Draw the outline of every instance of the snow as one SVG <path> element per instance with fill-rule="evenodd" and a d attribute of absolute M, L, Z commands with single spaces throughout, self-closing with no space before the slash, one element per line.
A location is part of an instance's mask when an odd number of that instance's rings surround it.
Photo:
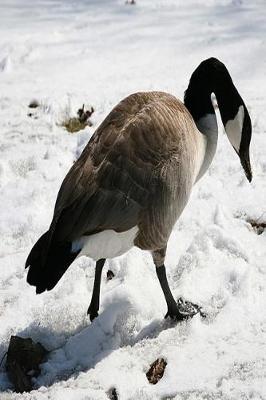
<path fill-rule="evenodd" d="M 125 5 L 124 0 L 34 0 L 0 0 L 0 118 L 1 122 L 0 197 L 0 272 L 0 359 L 7 350 L 10 335 L 17 334 L 40 342 L 51 351 L 35 383 L 35 390 L 29 394 L 16 395 L 2 365 L 0 372 L 0 400 L 21 399 L 39 400 L 50 399 L 107 399 L 108 389 L 116 387 L 120 399 L 225 399 L 266 399 L 266 233 L 257 236 L 246 220 L 250 218 L 265 220 L 266 178 L 265 139 L 266 17 L 264 0 L 186 0 L 138 0 L 135 6 Z M 93 286 L 94 262 L 83 256 L 73 264 L 53 291 L 36 296 L 34 288 L 27 285 L 24 264 L 30 248 L 49 225 L 55 200 L 61 181 L 97 126 L 117 102 L 130 93 L 141 90 L 163 90 L 182 98 L 192 72 L 202 60 L 214 55 L 226 64 L 249 110 L 253 124 L 251 155 L 254 177 L 250 185 L 246 179 L 238 158 L 220 126 L 218 146 L 212 166 L 195 187 L 189 203 L 176 225 L 169 242 L 166 262 L 170 285 L 176 298 L 180 296 L 201 305 L 208 316 L 206 320 L 197 315 L 190 321 L 177 324 L 163 319 L 166 307 L 150 255 L 135 248 L 122 257 L 110 261 L 108 266 L 116 275 L 110 282 L 106 280 L 106 266 L 103 274 L 100 315 L 91 325 L 86 314 Z M 83 103 L 94 106 L 93 126 L 77 134 L 69 134 L 59 125 L 65 115 L 73 115 Z M 167 364 L 164 376 L 157 385 L 149 385 L 145 375 L 151 363 L 159 357 L 166 358 Z M 33 111 L 27 105 L 36 98 L 41 104 Z"/>

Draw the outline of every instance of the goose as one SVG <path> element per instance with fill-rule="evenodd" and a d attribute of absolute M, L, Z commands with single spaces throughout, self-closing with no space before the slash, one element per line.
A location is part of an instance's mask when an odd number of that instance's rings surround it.
<path fill-rule="evenodd" d="M 184 103 L 169 93 L 156 91 L 131 94 L 114 107 L 92 136 L 79 158 L 73 165 L 63 181 L 56 200 L 53 217 L 48 231 L 43 234 L 32 248 L 26 261 L 26 269 L 28 266 L 27 282 L 36 287 L 36 294 L 53 289 L 73 261 L 79 256 L 86 255 L 96 262 L 93 290 L 88 312 L 91 321 L 98 316 L 99 307 L 101 276 L 105 260 L 122 255 L 134 246 L 151 253 L 159 281 L 167 306 L 167 316 L 179 320 L 193 316 L 195 311 L 189 302 L 181 304 L 175 301 L 168 283 L 164 260 L 166 253 L 168 239 L 175 224 L 187 204 L 193 185 L 204 175 L 211 163 L 215 153 L 217 144 L 218 128 L 211 97 L 215 93 L 225 131 L 231 144 L 238 155 L 248 181 L 252 179 L 249 151 L 252 129 L 250 117 L 246 106 L 235 86 L 225 65 L 216 58 L 210 58 L 201 62 L 192 74 L 184 98 Z"/>

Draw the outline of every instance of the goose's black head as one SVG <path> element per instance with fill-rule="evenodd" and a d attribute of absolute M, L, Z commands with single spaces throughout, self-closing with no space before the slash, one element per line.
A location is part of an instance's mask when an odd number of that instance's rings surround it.
<path fill-rule="evenodd" d="M 214 114 L 214 111 L 211 100 L 211 94 L 214 93 L 216 97 L 224 127 L 229 140 L 239 157 L 247 178 L 250 182 L 252 179 L 252 174 L 249 155 L 249 148 L 251 139 L 252 129 L 250 117 L 248 111 L 244 102 L 233 83 L 232 79 L 225 65 L 216 58 L 210 58 L 205 60 L 196 68 L 191 77 L 188 88 L 185 93 L 185 97 L 184 102 L 196 122 L 208 114 Z"/>

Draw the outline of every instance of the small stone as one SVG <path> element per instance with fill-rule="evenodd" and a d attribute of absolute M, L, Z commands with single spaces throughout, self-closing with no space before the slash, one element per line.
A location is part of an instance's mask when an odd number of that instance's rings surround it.
<path fill-rule="evenodd" d="M 107 273 L 107 281 L 112 280 L 113 279 L 115 275 L 112 270 L 108 270 Z"/>
<path fill-rule="evenodd" d="M 118 395 L 116 389 L 117 388 L 110 388 L 107 394 L 110 400 L 118 400 Z"/>
<path fill-rule="evenodd" d="M 36 108 L 40 106 L 39 102 L 35 99 L 31 101 L 28 106 L 30 108 Z"/>
<path fill-rule="evenodd" d="M 48 351 L 39 343 L 34 343 L 31 338 L 23 338 L 16 336 L 11 336 L 11 337 L 7 354 L 6 368 L 8 373 L 9 378 L 14 385 L 16 392 L 20 393 L 24 392 L 28 392 L 32 390 L 32 382 L 30 378 L 39 376 L 40 370 L 39 365 L 44 361 L 44 357 L 47 355 Z"/>
<path fill-rule="evenodd" d="M 163 377 L 165 368 L 167 364 L 167 362 L 162 358 L 158 358 L 150 367 L 149 371 L 146 374 L 146 376 L 148 380 L 151 384 L 157 384 L 158 381 Z"/>
<path fill-rule="evenodd" d="M 34 119 L 38 119 L 38 116 L 34 113 L 31 112 L 27 114 L 27 116 Z"/>

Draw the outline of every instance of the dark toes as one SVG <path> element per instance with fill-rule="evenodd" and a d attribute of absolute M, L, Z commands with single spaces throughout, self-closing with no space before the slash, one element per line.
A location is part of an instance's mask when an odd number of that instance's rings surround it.
<path fill-rule="evenodd" d="M 186 302 L 183 298 L 179 298 L 177 302 L 173 307 L 169 308 L 167 313 L 165 316 L 165 318 L 169 317 L 178 321 L 186 320 L 191 318 L 199 312 L 201 316 L 205 315 L 201 312 L 201 308 L 197 305 L 191 302 L 187 301 Z"/>
<path fill-rule="evenodd" d="M 97 312 L 93 314 L 90 314 L 90 319 L 91 323 L 97 316 L 98 318 L 98 313 Z"/>
<path fill-rule="evenodd" d="M 181 314 L 190 318 L 199 313 L 201 314 L 201 307 L 196 304 L 185 300 L 181 297 L 177 300 L 177 307 L 179 311 Z"/>
<path fill-rule="evenodd" d="M 89 315 L 91 323 L 96 317 L 98 317 L 98 313 L 96 309 L 95 311 L 92 307 L 89 307 L 87 311 L 87 315 Z"/>
<path fill-rule="evenodd" d="M 188 317 L 184 315 L 179 312 L 178 308 L 174 308 L 176 309 L 170 309 L 172 310 L 168 309 L 168 310 L 164 318 L 165 318 L 165 319 L 169 317 L 174 320 L 179 321 L 181 321 L 185 319 L 188 319 Z"/>

